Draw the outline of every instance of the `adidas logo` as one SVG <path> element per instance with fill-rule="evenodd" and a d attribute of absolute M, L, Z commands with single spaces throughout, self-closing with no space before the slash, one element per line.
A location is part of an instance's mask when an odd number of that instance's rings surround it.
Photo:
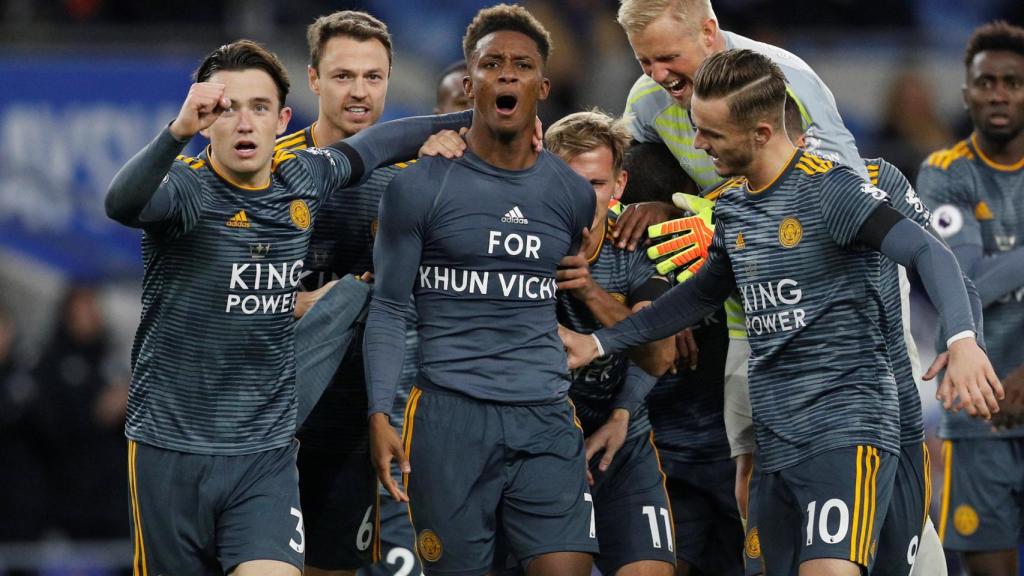
<path fill-rule="evenodd" d="M 528 224 L 529 222 L 525 217 L 517 205 L 510 210 L 501 218 L 501 222 L 505 223 L 524 224 Z"/>
<path fill-rule="evenodd" d="M 250 228 L 250 223 L 246 214 L 244 210 L 240 210 L 239 212 L 235 214 L 232 218 L 227 221 L 226 224 L 228 227 L 243 228 Z"/>

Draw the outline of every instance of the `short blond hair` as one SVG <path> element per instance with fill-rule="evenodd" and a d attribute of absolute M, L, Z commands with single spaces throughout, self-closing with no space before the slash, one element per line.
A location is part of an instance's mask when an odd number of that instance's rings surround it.
<path fill-rule="evenodd" d="M 564 161 L 568 162 L 577 156 L 605 146 L 611 150 L 614 173 L 622 169 L 626 151 L 629 146 L 631 139 L 630 133 L 622 119 L 616 119 L 601 110 L 595 108 L 588 111 L 577 112 L 564 117 L 550 126 L 545 135 L 545 146 Z"/>
<path fill-rule="evenodd" d="M 685 26 L 696 27 L 700 25 L 705 17 L 713 16 L 710 0 L 622 0 L 617 15 L 617 20 L 627 34 L 633 34 L 641 32 L 645 29 L 654 21 L 669 11 L 675 19 Z"/>

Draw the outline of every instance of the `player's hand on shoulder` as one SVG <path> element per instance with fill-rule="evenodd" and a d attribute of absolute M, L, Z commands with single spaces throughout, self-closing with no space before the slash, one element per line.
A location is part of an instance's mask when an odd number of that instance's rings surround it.
<path fill-rule="evenodd" d="M 988 420 L 999 411 L 999 400 L 1004 399 L 1004 390 L 987 356 L 972 337 L 953 342 L 949 349 L 949 359 L 945 375 L 938 389 L 938 399 L 942 401 L 945 409 L 957 411 L 963 409 L 970 415 Z"/>
<path fill-rule="evenodd" d="M 464 127 L 457 132 L 450 130 L 443 130 L 430 136 L 427 140 L 421 147 L 418 153 L 418 157 L 431 156 L 442 156 L 448 159 L 460 158 L 467 146 L 463 136 L 469 129 Z"/>
<path fill-rule="evenodd" d="M 200 131 L 212 125 L 223 112 L 230 108 L 230 100 L 224 96 L 225 88 L 224 84 L 209 82 L 193 83 L 177 116 L 169 128 L 172 135 L 179 140 L 184 140 L 190 138 Z"/>
<path fill-rule="evenodd" d="M 369 419 L 369 431 L 371 458 L 379 480 L 397 502 L 409 502 L 408 497 L 398 486 L 391 474 L 391 461 L 396 459 L 403 474 L 411 473 L 411 466 L 403 448 L 401 440 L 391 424 L 387 414 L 379 412 L 371 415 Z"/>
<path fill-rule="evenodd" d="M 639 203 L 629 204 L 617 218 L 612 234 L 616 247 L 632 251 L 642 244 L 643 238 L 651 225 L 683 216 L 682 211 L 671 204 L 663 202 L 641 202 Z"/>
<path fill-rule="evenodd" d="M 594 338 L 590 335 L 586 335 L 578 333 L 559 324 L 558 331 L 566 351 L 568 364 L 569 369 L 575 369 L 586 365 L 593 361 L 598 355 L 597 345 Z"/>
<path fill-rule="evenodd" d="M 606 472 L 610 466 L 618 450 L 624 445 L 629 427 L 630 415 L 628 411 L 621 408 L 613 410 L 607 421 L 595 432 L 585 439 L 585 456 L 588 464 L 587 477 L 589 485 L 593 486 L 594 480 L 589 468 L 589 463 L 596 454 L 602 451 L 604 452 L 597 468 L 602 472 Z"/>
<path fill-rule="evenodd" d="M 590 234 L 588 229 L 583 228 L 582 237 L 580 248 L 577 254 L 565 256 L 559 263 L 556 273 L 557 290 L 567 291 L 581 301 L 590 296 L 594 289 L 599 289 L 591 276 L 586 252 L 589 247 Z"/>

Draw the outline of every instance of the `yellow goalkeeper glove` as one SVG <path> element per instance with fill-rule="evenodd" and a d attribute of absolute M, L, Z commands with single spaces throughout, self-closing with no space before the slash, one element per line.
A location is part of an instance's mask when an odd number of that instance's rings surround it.
<path fill-rule="evenodd" d="M 659 274 L 666 275 L 684 265 L 686 266 L 677 276 L 677 281 L 682 282 L 693 276 L 704 263 L 714 234 L 713 212 L 714 202 L 700 197 L 687 194 L 677 193 L 671 198 L 676 206 L 695 215 L 667 221 L 650 226 L 648 230 L 648 236 L 653 239 L 671 236 L 669 240 L 649 247 L 647 252 L 648 258 L 656 262 L 656 269 Z"/>

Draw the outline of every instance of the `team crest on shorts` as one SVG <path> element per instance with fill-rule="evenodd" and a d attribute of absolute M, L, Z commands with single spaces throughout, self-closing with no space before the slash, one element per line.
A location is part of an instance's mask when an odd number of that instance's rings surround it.
<path fill-rule="evenodd" d="M 443 552 L 443 548 L 440 538 L 433 531 L 428 529 L 420 532 L 417 541 L 417 549 L 421 558 L 430 562 L 435 562 L 439 560 Z"/>
<path fill-rule="evenodd" d="M 758 529 L 759 528 L 755 527 L 750 529 L 746 536 L 744 548 L 745 553 L 748 558 L 755 559 L 760 558 L 761 554 Z"/>
<path fill-rule="evenodd" d="M 802 240 L 802 227 L 799 221 L 794 217 L 786 217 L 780 224 L 778 234 L 780 244 L 786 248 L 791 248 L 797 245 Z"/>
<path fill-rule="evenodd" d="M 292 222 L 298 229 L 303 230 L 307 229 L 311 222 L 310 212 L 306 203 L 302 200 L 292 200 L 290 207 L 290 214 Z"/>
<path fill-rule="evenodd" d="M 979 517 L 975 509 L 969 505 L 965 504 L 957 507 L 954 514 L 954 527 L 958 533 L 964 536 L 971 536 L 978 529 L 980 521 Z"/>

